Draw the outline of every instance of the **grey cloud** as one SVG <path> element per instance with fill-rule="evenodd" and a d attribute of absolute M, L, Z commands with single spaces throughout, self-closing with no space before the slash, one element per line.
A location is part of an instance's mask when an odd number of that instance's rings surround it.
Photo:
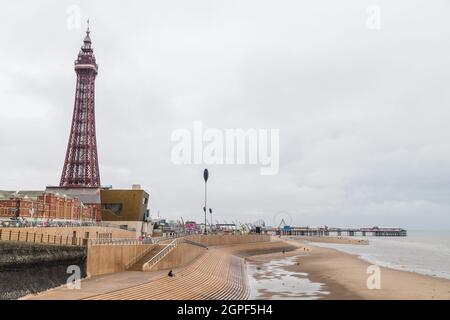
<path fill-rule="evenodd" d="M 82 22 L 90 16 L 94 50 L 100 67 L 96 91 L 97 130 L 102 183 L 127 188 L 133 183 L 141 183 L 151 194 L 150 211 L 173 218 L 202 219 L 202 165 L 173 165 L 170 158 L 172 131 L 178 128 L 191 129 L 193 121 L 200 120 L 210 128 L 280 128 L 280 173 L 273 176 L 260 176 L 258 166 L 211 166 L 210 203 L 221 220 L 253 221 L 262 218 L 270 224 L 277 213 L 286 211 L 299 225 L 397 225 L 409 228 L 449 228 L 450 144 L 449 116 L 450 48 L 448 41 L 450 31 L 449 4 L 443 1 L 378 1 L 382 12 L 382 30 L 373 32 L 365 27 L 367 1 L 216 1 L 196 0 L 192 1 L 120 1 L 40 1 L 4 2 L 0 13 L 2 46 L 0 53 L 0 189 L 40 189 L 58 183 L 64 157 L 72 111 L 75 80 L 73 62 L 81 44 L 84 30 L 67 30 L 67 6 L 78 3 L 82 11 Z"/>

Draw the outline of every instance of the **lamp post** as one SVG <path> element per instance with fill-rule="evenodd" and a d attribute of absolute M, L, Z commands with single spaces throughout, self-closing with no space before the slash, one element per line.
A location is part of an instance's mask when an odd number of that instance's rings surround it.
<path fill-rule="evenodd" d="M 206 208 L 204 205 L 203 209 L 205 216 L 204 233 L 205 235 L 206 233 Z"/>
<path fill-rule="evenodd" d="M 205 183 L 205 204 L 203 210 L 204 208 L 204 213 L 205 217 L 204 222 L 205 222 L 204 227 L 204 234 L 206 234 L 206 225 L 207 221 L 206 217 L 207 199 L 207 181 L 209 177 L 209 174 L 208 169 L 204 169 L 203 175 Z"/>
<path fill-rule="evenodd" d="M 213 209 L 209 208 L 210 216 L 211 219 L 210 220 L 211 222 L 210 224 L 211 228 L 211 232 L 213 229 L 213 223 L 212 214 L 212 210 Z"/>

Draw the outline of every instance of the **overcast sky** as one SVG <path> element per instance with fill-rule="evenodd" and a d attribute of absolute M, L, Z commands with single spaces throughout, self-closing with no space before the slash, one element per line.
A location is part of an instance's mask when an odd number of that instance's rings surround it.
<path fill-rule="evenodd" d="M 138 182 L 150 193 L 150 214 L 178 218 L 202 220 L 203 192 L 202 165 L 176 165 L 171 162 L 172 132 L 180 127 L 192 130 L 194 121 L 201 120 L 205 128 L 280 129 L 280 168 L 277 175 L 260 175 L 260 165 L 211 165 L 208 204 L 220 222 L 265 220 L 268 225 L 276 224 L 283 218 L 296 225 L 363 226 L 398 226 L 417 229 L 450 229 L 450 4 L 447 0 L 423 1 L 334 0 L 288 1 L 235 0 L 143 1 L 3 1 L 0 13 L 0 190 L 39 189 L 58 184 L 64 160 L 73 108 L 75 84 L 74 61 L 84 38 L 85 19 L 91 19 L 91 36 L 99 68 L 96 84 L 96 113 L 98 149 L 102 184 L 125 189 Z M 369 5 L 376 5 L 381 11 L 381 29 L 367 28 Z M 68 28 L 71 4 L 81 8 L 81 29 Z"/>

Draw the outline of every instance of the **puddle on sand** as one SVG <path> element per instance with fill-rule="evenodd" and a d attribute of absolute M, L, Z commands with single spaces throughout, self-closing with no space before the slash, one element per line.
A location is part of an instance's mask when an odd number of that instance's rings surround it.
<path fill-rule="evenodd" d="M 249 277 L 249 283 L 251 290 L 250 299 L 277 299 L 310 300 L 318 299 L 322 296 L 330 294 L 324 290 L 324 284 L 311 282 L 308 278 L 306 273 L 292 272 L 285 269 L 285 267 L 296 264 L 295 257 L 289 257 L 281 259 L 273 260 L 268 262 L 260 263 L 247 262 L 247 270 Z"/>

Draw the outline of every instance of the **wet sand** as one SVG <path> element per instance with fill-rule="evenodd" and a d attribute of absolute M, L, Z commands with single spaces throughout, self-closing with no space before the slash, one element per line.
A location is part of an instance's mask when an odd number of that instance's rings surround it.
<path fill-rule="evenodd" d="M 381 281 L 380 289 L 368 289 L 367 280 L 370 276 L 366 269 L 371 265 L 355 256 L 332 249 L 317 247 L 303 241 L 286 241 L 287 244 L 298 246 L 298 250 L 251 256 L 246 257 L 249 263 L 264 268 L 264 264 L 270 261 L 293 257 L 289 264 L 281 267 L 285 270 L 299 275 L 306 274 L 310 282 L 324 284 L 321 290 L 330 294 L 317 294 L 311 298 L 328 299 L 383 299 L 392 300 L 405 299 L 409 300 L 418 299 L 433 300 L 431 299 L 450 300 L 450 284 L 449 280 L 381 267 Z M 258 298 L 271 299 L 273 294 L 277 298 L 285 299 L 277 293 L 272 293 L 266 289 Z M 257 273 L 254 279 L 258 280 Z M 265 274 L 265 278 L 271 274 Z"/>
<path fill-rule="evenodd" d="M 299 237 L 291 236 L 293 237 L 288 237 L 285 239 L 291 239 L 293 240 L 306 241 L 324 243 L 346 244 L 363 245 L 368 245 L 370 240 L 364 239 L 352 238 L 328 236 L 321 236 L 323 237 L 315 236 L 297 236 Z"/>
<path fill-rule="evenodd" d="M 325 284 L 311 281 L 307 274 L 291 268 L 297 264 L 298 257 L 307 255 L 303 249 L 297 250 L 289 251 L 252 256 L 246 257 L 247 267 L 247 272 L 251 289 L 250 299 L 296 299 L 300 300 L 304 299 L 313 300 L 323 298 L 324 295 L 329 295 L 330 293 L 326 287 Z"/>

